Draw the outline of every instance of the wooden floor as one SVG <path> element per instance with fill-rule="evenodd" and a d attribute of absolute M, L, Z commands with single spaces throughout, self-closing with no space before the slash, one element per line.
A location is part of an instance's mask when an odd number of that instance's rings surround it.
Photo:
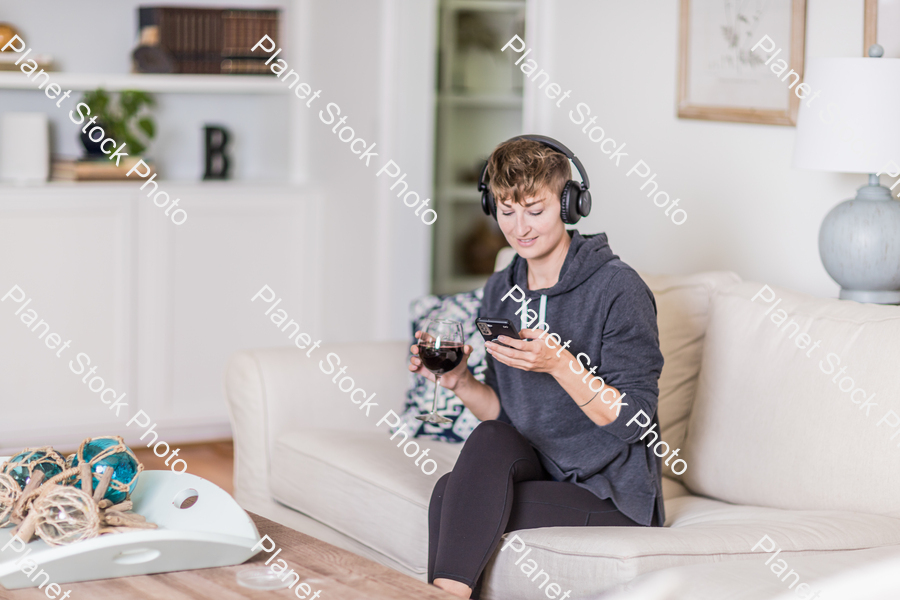
<path fill-rule="evenodd" d="M 455 596 L 384 566 L 249 512 L 261 536 L 272 540 L 274 553 L 263 546 L 263 551 L 240 565 L 143 575 L 65 584 L 62 589 L 71 590 L 71 597 L 77 600 L 234 600 L 286 600 L 296 597 L 311 599 L 309 592 L 326 600 L 454 600 Z M 240 572 L 255 567 L 263 567 L 275 557 L 292 570 L 282 576 L 288 579 L 291 572 L 297 574 L 301 583 L 294 578 L 289 584 L 294 588 L 275 591 L 254 590 L 239 586 L 236 575 Z M 36 587 L 0 592 L 1 600 L 46 600 L 48 593 Z M 300 591 L 312 590 L 301 596 Z"/>
<path fill-rule="evenodd" d="M 234 449 L 232 440 L 225 440 L 191 445 L 179 445 L 180 450 L 178 456 L 187 463 L 187 472 L 199 476 L 212 482 L 229 493 L 233 493 L 233 481 Z M 165 465 L 165 457 L 160 458 L 154 455 L 151 448 L 132 447 L 137 457 L 143 464 L 145 469 L 160 470 L 167 470 L 171 467 Z"/>

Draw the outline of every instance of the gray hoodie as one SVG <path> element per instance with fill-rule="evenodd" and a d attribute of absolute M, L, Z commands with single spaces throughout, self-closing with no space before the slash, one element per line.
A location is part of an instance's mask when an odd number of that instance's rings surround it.
<path fill-rule="evenodd" d="M 615 504 L 622 513 L 638 523 L 649 526 L 655 513 L 661 526 L 665 520 L 661 484 L 661 460 L 646 445 L 637 439 L 647 431 L 636 423 L 625 425 L 640 409 L 657 425 L 658 381 L 664 362 L 659 346 L 654 295 L 637 273 L 612 253 L 605 234 L 583 236 L 572 229 L 572 239 L 557 283 L 549 289 L 527 290 L 527 262 L 517 255 L 509 266 L 488 279 L 479 316 L 509 319 L 518 327 L 525 312 L 511 297 L 500 301 L 515 284 L 526 293 L 523 303 L 534 300 L 528 308 L 540 306 L 540 321 L 548 323 L 550 333 L 558 333 L 563 342 L 571 339 L 570 354 L 584 353 L 591 358 L 588 368 L 599 363 L 596 374 L 625 395 L 618 418 L 603 427 L 590 420 L 551 375 L 508 367 L 488 356 L 485 382 L 497 391 L 502 410 L 499 419 L 511 423 L 534 446 L 545 468 L 555 480 L 572 482 Z M 575 371 L 582 367 L 573 361 Z"/>

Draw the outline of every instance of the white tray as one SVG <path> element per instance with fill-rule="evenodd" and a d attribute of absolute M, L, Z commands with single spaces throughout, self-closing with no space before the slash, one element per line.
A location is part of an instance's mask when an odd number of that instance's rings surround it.
<path fill-rule="evenodd" d="M 210 482 L 191 474 L 152 470 L 142 472 L 132 496 L 135 512 L 158 525 L 158 529 L 106 535 L 65 546 L 51 546 L 39 539 L 32 541 L 19 554 L 13 551 L 19 542 L 0 552 L 0 584 L 7 589 L 34 587 L 45 581 L 42 575 L 33 582 L 15 564 L 31 549 L 27 557 L 50 575 L 50 583 L 67 583 L 155 573 L 235 565 L 242 563 L 261 550 L 251 550 L 261 537 L 249 516 L 228 493 Z M 175 501 L 191 494 L 190 490 L 197 491 L 197 500 L 192 506 L 182 509 L 176 507 Z M 0 549 L 11 539 L 11 527 L 0 529 Z"/>

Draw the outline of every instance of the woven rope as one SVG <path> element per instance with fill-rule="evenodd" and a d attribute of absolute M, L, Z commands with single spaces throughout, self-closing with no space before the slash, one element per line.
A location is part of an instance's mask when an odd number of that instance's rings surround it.
<path fill-rule="evenodd" d="M 29 479 L 32 475 L 36 467 L 43 464 L 54 464 L 64 471 L 66 468 L 66 463 L 62 456 L 50 446 L 47 446 L 35 449 L 26 448 L 15 456 L 24 455 L 20 459 L 14 462 L 10 460 L 2 464 L 2 473 L 6 474 L 10 474 L 12 470 L 21 467 L 27 467 L 29 472 Z M 43 453 L 44 456 L 30 461 L 37 453 Z"/>
<path fill-rule="evenodd" d="M 100 461 L 115 454 L 122 453 L 128 454 L 134 461 L 137 466 L 134 476 L 127 483 L 114 480 L 110 482 L 110 488 L 127 494 L 140 473 L 143 469 L 143 465 L 137 458 L 128 446 L 126 446 L 121 436 L 103 436 L 84 440 L 76 453 L 79 463 L 85 462 L 83 451 L 87 443 L 102 439 L 112 439 L 117 441 L 116 445 L 107 448 L 88 461 L 92 468 Z"/>
<path fill-rule="evenodd" d="M 2 472 L 10 476 L 12 470 L 21 467 L 28 468 L 29 480 L 34 477 L 36 467 L 43 464 L 53 464 L 60 468 L 65 470 L 65 462 L 61 455 L 50 446 L 46 446 L 35 449 L 27 448 L 15 456 L 23 455 L 20 459 L 15 461 L 8 461 L 3 464 Z M 22 522 L 30 509 L 31 498 L 41 489 L 37 487 L 26 496 L 19 494 L 14 503 L 11 511 L 7 518 L 10 522 L 17 523 Z M 32 460 L 37 453 L 43 453 L 41 457 Z M 0 508 L 1 513 L 4 508 Z"/>
<path fill-rule="evenodd" d="M 5 473 L 0 473 L 0 527 L 4 527 L 10 524 L 9 521 L 13 508 L 20 495 L 22 490 L 12 477 Z"/>
<path fill-rule="evenodd" d="M 80 464 L 86 462 L 92 467 L 90 476 L 93 480 L 93 466 L 102 460 L 117 453 L 124 452 L 131 456 L 137 465 L 134 477 L 128 483 L 116 481 L 110 482 L 110 488 L 127 494 L 131 486 L 143 469 L 142 464 L 125 444 L 122 436 L 101 436 L 94 438 L 87 438 L 80 445 L 75 455 L 79 461 L 79 465 L 67 469 L 43 483 L 44 487 L 55 484 L 66 485 L 75 485 L 80 482 Z M 89 461 L 84 460 L 84 448 L 90 442 L 103 439 L 114 439 L 118 443 L 109 447 L 100 452 Z M 24 518 L 41 489 L 34 490 L 20 503 L 22 516 L 13 515 L 14 518 Z"/>
<path fill-rule="evenodd" d="M 41 492 L 34 501 L 32 511 L 36 519 L 35 533 L 50 545 L 62 545 L 82 541 L 99 535 L 100 525 L 100 514 L 97 504 L 90 495 L 76 487 L 55 485 L 45 486 L 41 487 Z"/>

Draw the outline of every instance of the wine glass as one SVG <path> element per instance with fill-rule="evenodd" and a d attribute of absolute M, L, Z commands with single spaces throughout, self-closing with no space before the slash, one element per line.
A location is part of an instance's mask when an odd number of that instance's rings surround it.
<path fill-rule="evenodd" d="M 441 376 L 457 367 L 462 361 L 464 357 L 464 337 L 461 323 L 452 320 L 426 319 L 421 337 L 418 342 L 418 355 L 425 367 L 435 375 L 435 390 L 431 413 L 417 416 L 418 420 L 430 423 L 448 423 L 452 420 L 436 414 L 436 405 L 438 390 Z"/>

